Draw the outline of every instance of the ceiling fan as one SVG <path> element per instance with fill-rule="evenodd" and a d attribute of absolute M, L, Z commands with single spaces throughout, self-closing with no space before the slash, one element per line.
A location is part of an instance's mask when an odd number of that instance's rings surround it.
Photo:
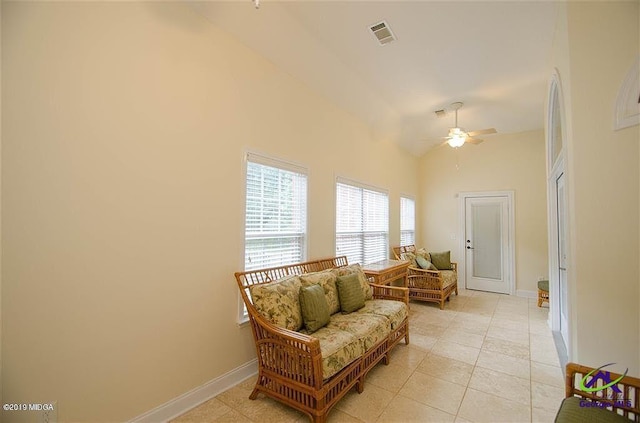
<path fill-rule="evenodd" d="M 450 128 L 448 136 L 444 138 L 448 141 L 444 142 L 448 144 L 452 147 L 456 148 L 460 147 L 466 143 L 478 144 L 484 141 L 481 139 L 473 138 L 479 135 L 492 134 L 497 133 L 496 128 L 491 128 L 467 132 L 462 128 L 458 126 L 458 118 L 457 114 L 459 109 L 463 106 L 463 102 L 455 102 L 450 105 L 450 109 L 455 111 L 455 127 Z"/>

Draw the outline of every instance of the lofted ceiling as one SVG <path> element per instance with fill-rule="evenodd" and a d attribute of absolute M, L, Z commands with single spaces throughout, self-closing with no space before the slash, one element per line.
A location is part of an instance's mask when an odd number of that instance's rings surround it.
<path fill-rule="evenodd" d="M 544 105 L 551 68 L 550 62 L 556 15 L 556 3 L 544 1 L 439 1 L 287 1 L 261 0 L 259 10 L 249 0 L 237 2 L 208 2 L 190 3 L 195 10 L 282 69 L 367 123 L 377 139 L 390 139 L 415 155 L 420 155 L 440 145 L 454 123 L 454 114 L 450 111 L 440 119 L 433 113 L 458 101 L 465 103 L 458 113 L 458 125 L 469 131 L 494 127 L 500 133 L 510 133 L 544 128 Z M 379 44 L 369 27 L 383 20 L 387 22 L 397 39 L 386 45 Z M 463 148 L 482 148 L 466 144 Z M 489 143 L 491 135 L 482 136 Z"/>

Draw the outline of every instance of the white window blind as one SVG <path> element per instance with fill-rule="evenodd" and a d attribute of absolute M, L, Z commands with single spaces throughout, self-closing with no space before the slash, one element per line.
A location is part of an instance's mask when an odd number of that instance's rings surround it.
<path fill-rule="evenodd" d="M 413 199 L 405 197 L 401 197 L 400 212 L 400 245 L 415 245 L 415 202 Z"/>
<path fill-rule="evenodd" d="M 253 154 L 249 154 L 247 158 L 245 228 L 245 270 L 250 270 L 300 262 L 305 260 L 306 256 L 307 180 L 306 170 L 293 165 Z"/>
<path fill-rule="evenodd" d="M 388 195 L 384 192 L 352 183 L 347 181 L 339 180 L 337 184 L 336 215 L 336 255 L 346 255 L 349 263 L 367 264 L 388 258 Z"/>

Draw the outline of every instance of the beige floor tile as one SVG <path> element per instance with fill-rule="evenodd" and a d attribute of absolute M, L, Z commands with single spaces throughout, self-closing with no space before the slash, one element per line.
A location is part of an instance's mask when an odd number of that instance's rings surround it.
<path fill-rule="evenodd" d="M 466 346 L 443 340 L 437 342 L 430 352 L 470 364 L 474 365 L 481 349 L 468 346 Z"/>
<path fill-rule="evenodd" d="M 438 338 L 432 336 L 414 332 L 412 334 L 410 328 L 410 343 L 411 347 L 421 349 L 427 352 L 431 350 L 437 342 Z"/>
<path fill-rule="evenodd" d="M 476 366 L 500 372 L 525 379 L 530 379 L 531 374 L 530 367 L 530 361 L 523 359 L 491 351 L 481 350 L 480 354 L 477 361 Z"/>
<path fill-rule="evenodd" d="M 495 326 L 490 326 L 487 332 L 486 336 L 498 339 L 501 339 L 510 341 L 520 343 L 524 345 L 529 345 L 529 338 L 530 334 L 528 330 L 517 330 L 497 327 Z"/>
<path fill-rule="evenodd" d="M 473 369 L 473 365 L 442 356 L 430 352 L 425 358 L 418 367 L 417 370 L 422 373 L 464 386 L 466 386 L 470 380 Z"/>
<path fill-rule="evenodd" d="M 485 336 L 489 325 L 481 322 L 480 323 L 476 322 L 468 321 L 454 320 L 447 329 L 456 330 L 460 330 L 468 333 L 472 333 L 478 335 Z"/>
<path fill-rule="evenodd" d="M 522 404 L 529 405 L 531 402 L 531 394 L 530 381 L 503 373 L 479 367 L 475 367 L 468 387 Z"/>
<path fill-rule="evenodd" d="M 375 422 L 389 404 L 395 395 L 391 392 L 371 384 L 365 385 L 365 390 L 360 394 L 354 389 L 347 394 L 335 407 L 344 412 L 365 422 Z"/>
<path fill-rule="evenodd" d="M 458 416 L 474 423 L 498 423 L 502 422 L 509 423 L 524 423 L 530 421 L 530 407 L 526 405 L 522 404 L 493 395 L 468 388 L 459 411 Z"/>
<path fill-rule="evenodd" d="M 557 351 L 555 347 L 545 346 L 540 346 L 536 344 L 532 345 L 530 353 L 531 355 L 531 360 L 536 362 L 550 365 L 559 367 L 560 365 L 558 356 Z"/>
<path fill-rule="evenodd" d="M 327 423 L 362 423 L 362 420 L 352 416 L 334 407 L 329 413 L 327 417 Z M 303 423 L 309 423 L 309 417 Z"/>
<path fill-rule="evenodd" d="M 397 395 L 406 397 L 432 407 L 436 408 L 453 415 L 457 413 L 466 388 L 463 386 L 424 374 L 420 372 L 415 372 L 410 378 Z"/>
<path fill-rule="evenodd" d="M 396 346 L 390 353 L 390 364 L 393 364 L 415 370 L 426 356 L 428 352 L 420 348 L 413 347 L 413 337 L 410 335 L 411 344 L 407 345 L 403 343 Z"/>
<path fill-rule="evenodd" d="M 529 324 L 529 332 L 532 334 L 549 337 L 553 337 L 552 332 L 546 320 L 534 320 L 530 319 Z"/>
<path fill-rule="evenodd" d="M 534 334 L 530 334 L 530 345 L 533 347 L 546 348 L 544 349 L 556 350 L 555 343 L 552 337 L 541 335 Z"/>
<path fill-rule="evenodd" d="M 527 332 L 529 331 L 529 327 L 528 322 L 517 321 L 503 318 L 497 318 L 491 320 L 490 327 L 494 327 L 516 331 Z"/>
<path fill-rule="evenodd" d="M 424 422 L 454 422 L 455 416 L 408 398 L 398 395 L 391 403 L 379 418 L 377 422 L 384 423 L 390 423 L 399 422 L 397 423 Z"/>
<path fill-rule="evenodd" d="M 532 406 L 535 408 L 544 409 L 556 412 L 559 408 L 561 403 L 565 396 L 565 392 L 563 388 L 548 385 L 536 382 L 531 382 L 531 392 Z"/>
<path fill-rule="evenodd" d="M 233 409 L 216 398 L 213 398 L 170 422 L 175 423 L 186 423 L 208 421 L 213 421 L 220 418 L 233 410 Z"/>
<path fill-rule="evenodd" d="M 456 327 L 449 327 L 439 339 L 443 340 L 477 348 L 481 347 L 484 340 L 484 335 L 465 331 L 460 329 Z"/>
<path fill-rule="evenodd" d="M 392 362 L 388 366 L 381 363 L 374 367 L 367 375 L 365 381 L 365 389 L 368 384 L 372 384 L 395 393 L 399 391 L 409 378 L 414 371 L 414 369 Z"/>
<path fill-rule="evenodd" d="M 486 337 L 482 347 L 483 350 L 486 350 L 512 356 L 514 357 L 529 360 L 529 346 L 520 343 L 507 340 L 488 337 Z"/>
<path fill-rule="evenodd" d="M 410 321 L 410 331 L 411 335 L 416 333 L 436 338 L 440 337 L 448 330 L 448 326 L 443 326 L 430 323 L 424 323 L 429 320 L 426 318 L 422 320 L 417 319 L 414 321 Z"/>
<path fill-rule="evenodd" d="M 542 383 L 553 386 L 563 388 L 565 384 L 564 376 L 563 372 L 561 368 L 556 366 L 531 361 L 531 380 L 540 383 Z"/>
<path fill-rule="evenodd" d="M 545 409 L 532 408 L 532 423 L 554 423 L 557 411 L 552 411 Z"/>

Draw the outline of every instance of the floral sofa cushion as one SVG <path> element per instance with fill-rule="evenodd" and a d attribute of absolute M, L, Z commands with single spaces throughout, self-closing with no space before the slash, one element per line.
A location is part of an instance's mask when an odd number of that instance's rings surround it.
<path fill-rule="evenodd" d="M 323 379 L 327 379 L 337 373 L 346 366 L 361 356 L 365 351 L 363 344 L 355 335 L 351 333 L 332 326 L 330 324 L 309 335 L 319 340 L 322 357 Z"/>
<path fill-rule="evenodd" d="M 364 294 L 365 294 L 365 300 L 370 300 L 373 298 L 373 294 L 371 288 L 363 271 L 359 264 L 354 264 L 346 266 L 332 269 L 330 270 L 337 276 L 345 276 L 354 272 L 358 274 L 358 279 Z"/>
<path fill-rule="evenodd" d="M 391 330 L 390 321 L 385 317 L 380 315 L 370 314 L 353 313 L 348 315 L 340 314 L 336 314 L 331 317 L 328 327 L 334 328 L 348 332 L 354 335 L 362 344 L 365 352 L 375 345 L 387 338 Z"/>
<path fill-rule="evenodd" d="M 297 276 L 290 276 L 267 284 L 257 285 L 250 287 L 250 291 L 252 302 L 255 307 L 263 316 L 276 325 L 291 330 L 297 331 L 302 328 L 303 322 L 299 299 L 299 292 L 302 285 L 300 278 Z"/>
<path fill-rule="evenodd" d="M 331 315 L 340 311 L 340 305 L 338 297 L 338 291 L 336 285 L 337 275 L 330 270 L 326 270 L 322 271 L 300 275 L 302 286 L 308 286 L 314 284 L 320 285 L 324 290 L 326 299 L 329 306 L 329 312 Z"/>
<path fill-rule="evenodd" d="M 408 309 L 407 305 L 399 301 L 392 301 L 386 300 L 374 299 L 365 302 L 365 306 L 356 312 L 358 314 L 378 315 L 383 316 L 389 320 L 392 329 L 394 330 L 400 326 L 408 314 Z"/>

